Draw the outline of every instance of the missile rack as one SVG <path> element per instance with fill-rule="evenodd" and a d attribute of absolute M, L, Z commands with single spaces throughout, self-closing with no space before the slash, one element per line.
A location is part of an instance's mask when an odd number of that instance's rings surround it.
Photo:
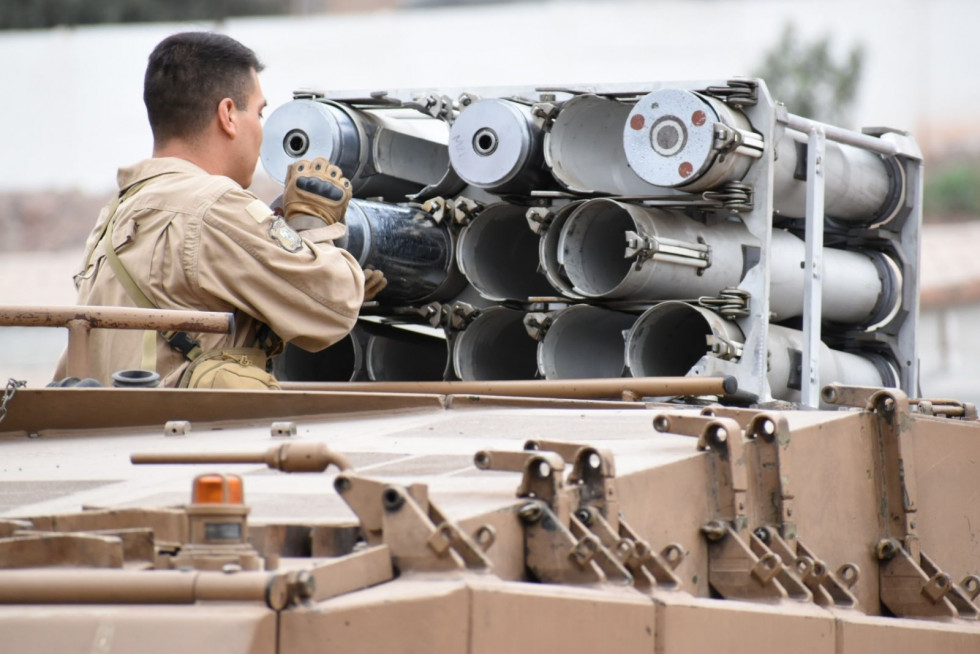
<path fill-rule="evenodd" d="M 445 331 L 451 358 L 442 377 L 461 378 L 457 346 L 469 323 L 498 306 L 525 312 L 524 328 L 540 342 L 556 309 L 585 304 L 638 314 L 666 301 L 683 301 L 737 326 L 741 343 L 710 332 L 704 354 L 682 375 L 735 376 L 744 400 L 786 399 L 818 407 L 820 386 L 830 382 L 862 383 L 865 379 L 832 379 L 821 368 L 829 349 L 859 355 L 877 371 L 872 380 L 916 396 L 919 238 L 922 218 L 922 162 L 919 147 L 907 133 L 884 128 L 850 131 L 794 115 L 774 100 L 762 79 L 740 79 L 708 81 L 437 89 L 397 89 L 373 92 L 299 91 L 267 121 L 262 161 L 272 177 L 281 180 L 291 161 L 322 155 L 339 163 L 355 188 L 353 206 L 365 199 L 415 208 L 417 219 L 450 232 L 454 250 L 434 263 L 438 273 L 454 279 L 461 269 L 472 284 L 474 262 L 460 255 L 466 230 L 488 207 L 503 202 L 516 207 L 544 244 L 562 208 L 601 200 L 626 209 L 679 214 L 709 235 L 717 225 L 744 227 L 751 239 L 741 241 L 741 275 L 713 292 L 692 297 L 684 285 L 616 298 L 558 286 L 520 298 L 500 297 L 442 283 L 443 295 L 405 300 L 381 294 L 378 306 L 365 308 L 383 321 L 433 325 Z M 636 229 L 617 242 L 633 272 L 649 262 L 675 263 L 690 277 L 709 276 L 724 250 L 716 244 L 659 236 Z M 828 321 L 828 309 L 853 292 L 848 283 L 827 289 L 840 250 L 866 252 L 877 296 L 859 321 Z M 786 232 L 803 239 L 803 258 L 791 258 L 803 271 L 801 286 L 794 281 L 785 292 L 803 309 L 796 315 L 772 316 L 773 281 L 799 280 L 799 271 L 775 267 L 774 233 L 783 244 Z M 790 370 L 786 388 L 771 388 L 769 376 L 774 366 L 770 322 L 802 331 L 781 354 Z M 391 274 L 384 256 L 375 251 L 360 263 L 383 269 L 390 278 L 432 277 L 432 260 Z M 513 268 L 499 242 L 499 256 L 483 266 Z M 541 278 L 546 267 L 543 245 L 541 260 L 532 262 Z M 568 229 L 550 234 L 552 243 L 566 238 Z M 536 374 L 543 377 L 540 349 Z M 502 243 L 517 245 L 517 236 Z"/>

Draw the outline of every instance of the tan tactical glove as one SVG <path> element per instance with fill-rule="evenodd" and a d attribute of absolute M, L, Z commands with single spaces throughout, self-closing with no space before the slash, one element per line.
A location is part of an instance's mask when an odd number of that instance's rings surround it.
<path fill-rule="evenodd" d="M 313 160 L 302 160 L 294 163 L 288 169 L 283 196 L 283 209 L 286 219 L 294 229 L 305 229 L 323 226 L 318 224 L 307 224 L 310 220 L 300 217 L 311 216 L 322 221 L 326 226 L 343 221 L 352 194 L 350 182 L 343 175 L 339 167 L 333 165 L 325 158 L 319 157 Z"/>
<path fill-rule="evenodd" d="M 382 272 L 383 271 L 367 268 L 363 270 L 365 282 L 364 285 L 365 290 L 364 297 L 365 302 L 373 300 L 387 285 L 387 281 Z"/>

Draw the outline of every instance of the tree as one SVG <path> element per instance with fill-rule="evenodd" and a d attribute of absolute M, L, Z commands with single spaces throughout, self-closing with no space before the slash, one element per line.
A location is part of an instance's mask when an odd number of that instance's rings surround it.
<path fill-rule="evenodd" d="M 865 52 L 861 44 L 855 45 L 841 62 L 836 62 L 831 52 L 830 36 L 826 36 L 809 44 L 801 42 L 794 24 L 786 24 L 778 43 L 767 52 L 755 75 L 765 80 L 775 100 L 783 102 L 791 112 L 810 118 L 837 125 L 846 126 L 853 105 L 864 64 Z"/>

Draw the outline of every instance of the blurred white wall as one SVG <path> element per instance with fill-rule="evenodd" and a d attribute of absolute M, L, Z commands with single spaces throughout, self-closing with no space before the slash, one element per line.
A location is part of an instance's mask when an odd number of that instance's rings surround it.
<path fill-rule="evenodd" d="M 268 66 L 261 79 L 272 109 L 289 100 L 294 89 L 304 87 L 351 89 L 710 79 L 749 74 L 789 21 L 796 24 L 801 38 L 810 41 L 829 33 L 841 54 L 860 42 L 867 48 L 866 68 L 855 113 L 856 125 L 886 125 L 912 130 L 926 149 L 951 142 L 980 144 L 980 132 L 973 114 L 980 99 L 980 83 L 973 69 L 980 58 L 980 42 L 973 33 L 980 14 L 977 0 L 741 0 L 665 0 L 645 2 L 551 2 L 302 17 L 230 20 L 219 25 L 166 24 L 96 27 L 0 33 L 0 148 L 0 191 L 57 188 L 102 192 L 114 188 L 116 167 L 148 156 L 151 142 L 141 98 L 145 59 L 156 43 L 170 33 L 190 29 L 216 29 L 252 47 Z"/>

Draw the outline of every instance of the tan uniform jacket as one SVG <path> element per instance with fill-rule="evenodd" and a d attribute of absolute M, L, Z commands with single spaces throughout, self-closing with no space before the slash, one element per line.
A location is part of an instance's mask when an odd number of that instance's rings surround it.
<path fill-rule="evenodd" d="M 330 242 L 344 232 L 342 224 L 301 233 L 301 239 L 260 200 L 228 177 L 211 175 L 190 162 L 177 158 L 153 158 L 119 170 L 118 179 L 121 192 L 144 180 L 150 180 L 117 208 L 112 240 L 122 264 L 148 299 L 161 309 L 185 309 L 234 312 L 235 328 L 233 335 L 189 333 L 206 351 L 223 347 L 250 347 L 256 345 L 256 333 L 263 322 L 284 340 L 311 351 L 321 350 L 344 337 L 355 323 L 363 296 L 363 273 L 352 256 Z M 104 257 L 107 239 L 99 240 L 109 216 L 105 208 L 87 241 L 82 270 L 75 276 L 79 304 L 136 307 Z M 89 375 L 108 385 L 114 371 L 140 367 L 143 337 L 141 330 L 95 330 L 90 333 Z M 159 335 L 157 339 L 157 368 L 165 386 L 175 386 L 188 361 Z M 65 355 L 54 376 L 57 380 L 65 376 Z"/>

